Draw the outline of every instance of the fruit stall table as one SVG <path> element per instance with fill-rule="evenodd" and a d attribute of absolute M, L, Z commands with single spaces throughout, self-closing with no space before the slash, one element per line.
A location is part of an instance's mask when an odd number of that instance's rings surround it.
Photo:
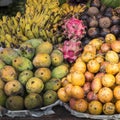
<path fill-rule="evenodd" d="M 38 119 L 47 120 L 77 120 L 104 119 L 102 120 L 120 119 L 120 0 L 46 0 L 17 0 L 19 1 L 13 0 L 14 2 L 8 6 L 0 7 L 0 120 L 10 120 L 14 118 L 16 120 L 40 120 Z"/>

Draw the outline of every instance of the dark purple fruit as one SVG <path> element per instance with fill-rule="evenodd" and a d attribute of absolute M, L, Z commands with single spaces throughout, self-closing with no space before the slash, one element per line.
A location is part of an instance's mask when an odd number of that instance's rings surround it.
<path fill-rule="evenodd" d="M 88 29 L 88 33 L 89 37 L 94 38 L 99 36 L 99 29 L 94 27 L 92 27 Z"/>
<path fill-rule="evenodd" d="M 119 36 L 120 32 L 120 26 L 118 25 L 113 25 L 110 30 L 112 34 L 113 33 L 115 36 Z"/>
<path fill-rule="evenodd" d="M 90 7 L 87 12 L 88 15 L 91 16 L 95 16 L 99 13 L 99 9 L 96 7 Z"/>
<path fill-rule="evenodd" d="M 108 7 L 108 9 L 107 7 L 104 13 L 104 16 L 108 17 L 112 17 L 113 13 L 111 12 L 113 12 L 113 8 Z"/>
<path fill-rule="evenodd" d="M 101 29 L 100 35 L 103 37 L 105 37 L 109 32 L 110 34 L 110 29 L 106 28 L 102 28 L 104 29 Z"/>
<path fill-rule="evenodd" d="M 95 17 L 94 18 L 90 18 L 89 25 L 89 27 L 97 27 L 98 26 L 98 22 Z"/>
<path fill-rule="evenodd" d="M 112 24 L 115 25 L 120 24 L 120 17 L 113 15 L 115 16 L 112 16 L 111 20 L 112 18 Z"/>
<path fill-rule="evenodd" d="M 110 27 L 112 22 L 111 23 L 111 19 L 108 17 L 103 17 L 99 19 L 99 26 L 102 28 L 109 28 Z"/>

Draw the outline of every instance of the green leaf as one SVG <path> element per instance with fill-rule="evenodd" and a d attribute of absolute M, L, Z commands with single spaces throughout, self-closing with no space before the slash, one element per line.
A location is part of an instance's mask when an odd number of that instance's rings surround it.
<path fill-rule="evenodd" d="M 59 0 L 60 5 L 64 4 L 66 1 L 67 0 Z"/>

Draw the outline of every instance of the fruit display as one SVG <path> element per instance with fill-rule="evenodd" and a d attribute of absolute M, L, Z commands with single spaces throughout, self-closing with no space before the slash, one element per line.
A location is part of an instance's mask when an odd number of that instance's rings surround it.
<path fill-rule="evenodd" d="M 78 113 L 93 115 L 112 115 L 120 113 L 120 60 L 119 56 L 120 50 L 120 6 L 119 0 L 114 1 L 110 0 L 83 0 L 27 0 L 21 9 L 25 9 L 24 13 L 17 10 L 17 12 L 14 16 L 8 15 L 3 15 L 0 20 L 0 95 L 0 105 L 5 108 L 12 111 L 27 110 L 34 111 L 52 105 L 58 100 L 63 104 L 65 103 L 70 108 L 67 110 L 72 110 Z"/>
<path fill-rule="evenodd" d="M 14 110 L 33 109 L 38 108 L 52 104 L 58 100 L 57 90 L 61 87 L 61 79 L 67 75 L 69 71 L 67 63 L 64 61 L 63 54 L 59 49 L 53 47 L 51 43 L 47 41 L 43 41 L 36 46 L 38 47 L 32 46 L 31 41 L 35 42 L 35 38 L 29 42 L 22 43 L 19 49 L 5 48 L 3 48 L 0 52 L 0 59 L 1 63 L 0 72 L 0 86 L 1 90 L 0 95 L 1 96 L 0 101 L 0 105 L 10 110 Z"/>
<path fill-rule="evenodd" d="M 0 32 L 1 30 L 0 37 L 0 42 L 2 47 L 14 47 L 14 48 L 18 47 L 18 45 L 27 40 L 37 38 L 41 38 L 46 41 L 48 41 L 54 44 L 61 43 L 64 39 L 64 35 L 60 34 L 63 32 L 58 28 L 62 25 L 63 22 L 61 22 L 65 15 L 74 13 L 79 14 L 83 12 L 86 8 L 86 5 L 81 5 L 81 4 L 73 6 L 68 4 L 69 3 L 65 3 L 61 5 L 60 4 L 58 1 L 59 0 L 27 0 L 25 6 L 25 12 L 22 16 L 22 13 L 18 11 L 15 16 L 10 16 L 4 15 L 0 21 Z"/>

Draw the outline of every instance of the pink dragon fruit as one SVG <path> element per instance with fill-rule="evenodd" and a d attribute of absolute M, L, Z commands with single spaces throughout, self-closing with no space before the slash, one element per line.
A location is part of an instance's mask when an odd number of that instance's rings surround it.
<path fill-rule="evenodd" d="M 62 27 L 64 30 L 64 35 L 66 35 L 68 39 L 81 40 L 81 38 L 83 38 L 86 33 L 85 29 L 86 27 L 83 23 L 83 21 L 75 18 L 73 17 L 64 21 L 64 25 Z"/>
<path fill-rule="evenodd" d="M 64 58 L 64 59 L 71 63 L 73 63 L 77 58 L 80 53 L 81 49 L 82 51 L 81 42 L 80 41 L 66 40 L 66 42 L 65 40 L 63 44 L 61 48 L 60 46 L 60 50 L 63 52 Z"/>

